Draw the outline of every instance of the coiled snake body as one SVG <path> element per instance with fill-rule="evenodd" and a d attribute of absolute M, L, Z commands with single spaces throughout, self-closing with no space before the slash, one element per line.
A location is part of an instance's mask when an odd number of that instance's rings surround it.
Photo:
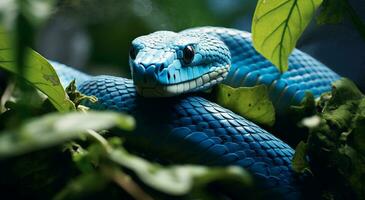
<path fill-rule="evenodd" d="M 291 169 L 291 161 L 294 150 L 279 139 L 253 123 L 214 103 L 191 93 L 209 88 L 222 81 L 226 84 L 235 87 L 262 84 L 269 86 L 271 98 L 278 110 L 299 103 L 303 100 L 305 91 L 312 92 L 315 97 L 319 97 L 322 93 L 330 91 L 332 82 L 340 78 L 337 74 L 305 53 L 295 49 L 289 59 L 289 70 L 282 74 L 267 60 L 254 50 L 249 33 L 232 29 L 211 27 L 202 27 L 187 30 L 177 33 L 166 31 L 159 31 L 146 36 L 141 36 L 133 41 L 130 53 L 130 63 L 133 80 L 110 76 L 90 76 L 58 63 L 51 62 L 58 74 L 63 85 L 67 86 L 72 79 L 76 79 L 79 90 L 85 94 L 98 97 L 98 104 L 89 106 L 98 109 L 108 109 L 125 112 L 133 115 L 137 121 L 137 129 L 135 134 L 127 136 L 131 144 L 141 149 L 145 149 L 144 153 L 156 155 L 162 160 L 178 163 L 194 163 L 210 165 L 239 165 L 250 171 L 260 182 L 261 187 L 282 194 L 285 199 L 295 199 L 301 197 L 300 185 Z M 150 97 L 158 97 L 175 96 L 168 98 L 145 98 L 141 96 Z"/>

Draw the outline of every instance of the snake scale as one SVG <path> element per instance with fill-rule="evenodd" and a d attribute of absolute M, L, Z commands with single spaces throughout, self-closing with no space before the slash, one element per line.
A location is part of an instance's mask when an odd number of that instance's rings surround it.
<path fill-rule="evenodd" d="M 136 38 L 132 43 L 130 54 L 130 64 L 133 80 L 105 75 L 97 76 L 91 76 L 55 62 L 51 62 L 59 76 L 64 87 L 68 85 L 74 78 L 79 90 L 86 95 L 95 95 L 98 99 L 98 104 L 88 105 L 96 109 L 105 109 L 125 112 L 134 116 L 137 121 L 137 127 L 134 134 L 127 136 L 130 144 L 138 149 L 145 149 L 144 153 L 153 155 L 166 162 L 181 163 L 192 163 L 210 165 L 237 165 L 249 170 L 258 181 L 261 189 L 277 192 L 283 199 L 298 199 L 302 197 L 301 184 L 296 175 L 291 168 L 291 161 L 294 151 L 291 147 L 262 128 L 246 119 L 226 109 L 195 94 L 194 92 L 207 89 L 221 82 L 234 87 L 264 84 L 269 87 L 270 96 L 276 108 L 281 109 L 286 108 L 290 105 L 297 105 L 302 101 L 307 91 L 311 92 L 315 97 L 319 97 L 322 93 L 330 91 L 332 82 L 340 78 L 337 74 L 313 58 L 299 50 L 294 50 L 289 59 L 289 70 L 282 74 L 253 48 L 251 37 L 249 33 L 233 29 L 214 27 L 200 27 L 189 29 L 177 33 L 169 31 L 160 31 Z"/>

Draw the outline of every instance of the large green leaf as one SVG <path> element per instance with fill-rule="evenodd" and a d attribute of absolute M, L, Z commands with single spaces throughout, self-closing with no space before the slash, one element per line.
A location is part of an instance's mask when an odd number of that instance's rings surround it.
<path fill-rule="evenodd" d="M 245 87 L 233 88 L 227 85 L 221 84 L 217 86 L 215 96 L 216 94 L 216 102 L 220 105 L 226 108 L 231 110 L 236 113 L 257 123 L 265 125 L 272 126 L 275 122 L 275 110 L 273 105 L 269 97 L 267 87 L 263 85 L 260 85 L 252 87 Z"/>
<path fill-rule="evenodd" d="M 119 113 L 111 112 L 90 112 L 86 113 L 78 112 L 73 112 L 65 114 L 59 113 L 49 114 L 30 121 L 22 126 L 17 130 L 10 131 L 0 134 L 0 159 L 6 157 L 17 155 L 43 148 L 63 143 L 66 141 L 77 138 L 81 136 L 90 129 L 97 130 L 102 130 L 117 126 L 126 130 L 131 130 L 134 126 L 134 119 L 128 116 Z"/>
<path fill-rule="evenodd" d="M 295 47 L 297 41 L 300 36 L 310 21 L 317 8 L 322 2 L 322 0 L 259 0 L 254 15 L 252 25 L 253 42 L 255 49 L 272 62 L 281 72 L 285 72 L 288 68 L 288 58 L 290 54 Z"/>
<path fill-rule="evenodd" d="M 5 31 L 0 29 L 0 67 L 16 74 L 20 75 L 32 85 L 36 88 L 43 92 L 49 99 L 58 111 L 64 112 L 68 111 L 75 110 L 75 106 L 69 99 L 61 84 L 59 79 L 55 71 L 48 61 L 36 52 L 30 49 L 26 49 L 24 61 L 23 72 L 20 74 L 18 74 L 18 69 L 16 60 L 10 40 Z"/>

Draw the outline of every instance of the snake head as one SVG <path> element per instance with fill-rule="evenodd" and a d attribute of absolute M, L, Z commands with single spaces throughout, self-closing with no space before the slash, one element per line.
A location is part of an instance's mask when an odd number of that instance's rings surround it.
<path fill-rule="evenodd" d="M 230 53 L 228 48 L 222 41 L 215 37 L 202 33 L 177 33 L 169 31 L 158 31 L 145 36 L 141 36 L 133 40 L 131 45 L 129 63 L 131 68 L 133 81 L 139 94 L 146 97 L 162 97 L 175 96 L 180 94 L 204 90 L 209 88 L 224 80 L 227 75 L 230 65 Z"/>

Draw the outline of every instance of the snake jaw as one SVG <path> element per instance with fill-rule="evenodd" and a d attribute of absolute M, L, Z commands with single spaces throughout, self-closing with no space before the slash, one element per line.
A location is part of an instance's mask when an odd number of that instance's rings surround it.
<path fill-rule="evenodd" d="M 135 84 L 137 91 L 141 96 L 148 97 L 169 97 L 178 95 L 186 93 L 199 91 L 207 89 L 223 81 L 227 75 L 229 70 L 229 65 L 225 66 L 219 67 L 215 70 L 207 73 L 197 78 L 180 83 L 168 85 L 157 84 L 151 85 L 145 85 Z"/>

